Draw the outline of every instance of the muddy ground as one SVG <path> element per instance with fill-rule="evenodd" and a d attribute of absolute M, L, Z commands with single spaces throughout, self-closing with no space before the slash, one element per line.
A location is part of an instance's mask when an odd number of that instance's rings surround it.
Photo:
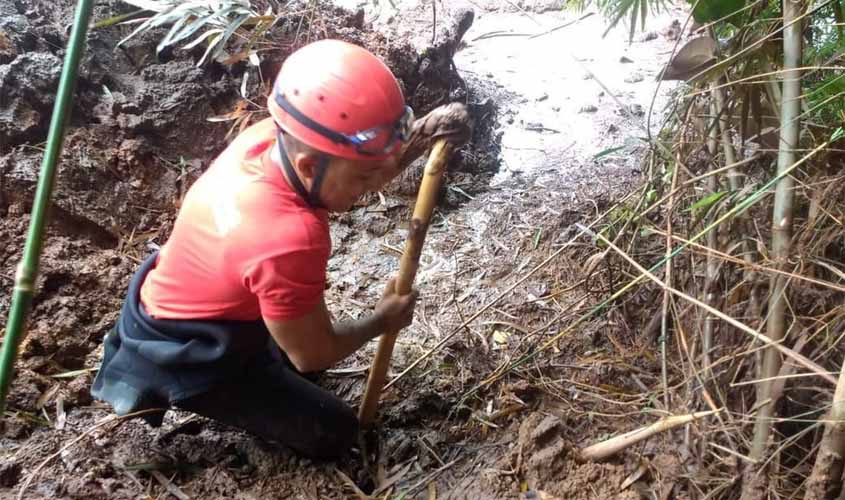
<path fill-rule="evenodd" d="M 347 11 L 329 5 L 291 4 L 260 50 L 260 69 L 243 62 L 194 67 L 203 51 L 154 53 L 160 33 L 146 34 L 115 49 L 128 27 L 94 29 L 82 67 L 77 98 L 59 170 L 37 296 L 0 436 L 0 497 L 49 498 L 360 498 L 367 493 L 379 498 L 653 498 L 684 498 L 671 479 L 684 470 L 683 436 L 667 434 L 604 464 L 581 464 L 573 450 L 651 420 L 655 405 L 637 398 L 660 374 L 650 339 L 637 334 L 637 306 L 654 298 L 634 295 L 625 306 L 632 318 L 612 317 L 588 325 L 493 385 L 471 391 L 500 365 L 542 344 L 611 289 L 613 272 L 585 274 L 581 263 L 593 250 L 583 243 L 572 245 L 465 328 L 456 330 L 464 320 L 539 264 L 575 235 L 574 222 L 589 221 L 639 182 L 639 140 L 655 88 L 654 78 L 678 34 L 671 15 L 658 17 L 652 32 L 626 44 L 623 28 L 602 40 L 599 15 L 559 28 L 582 17 L 549 2 L 439 2 L 436 23 L 428 2 L 402 1 L 392 10 Z M 440 208 L 430 232 L 417 282 L 422 294 L 415 323 L 399 338 L 392 368 L 396 374 L 448 334 L 452 340 L 383 395 L 379 432 L 370 435 L 366 468 L 360 449 L 339 463 L 314 463 L 227 427 L 180 412 L 169 412 L 163 427 L 153 430 L 139 420 L 108 422 L 109 408 L 91 399 L 88 390 L 101 355 L 100 341 L 115 321 L 125 287 L 138 261 L 166 240 L 183 192 L 224 146 L 232 123 L 206 120 L 232 111 L 243 100 L 239 88 L 248 72 L 247 97 L 258 104 L 267 89 L 263 83 L 292 49 L 324 35 L 364 44 L 384 57 L 402 82 L 409 100 L 419 114 L 447 101 L 466 101 L 478 123 L 472 142 L 454 158 Z M 0 281 L 9 291 L 23 244 L 71 11 L 70 2 L 0 0 Z M 355 211 L 332 218 L 329 306 L 339 319 L 361 315 L 373 304 L 386 278 L 396 271 L 420 165 L 379 196 L 368 197 Z M 359 401 L 374 342 L 321 380 L 354 405 Z M 111 0 L 97 3 L 95 20 L 129 11 L 129 7 Z M 662 87 L 652 121 L 658 121 L 670 90 Z M 246 104 L 251 120 L 262 117 L 260 106 Z M 0 296 L 0 314 L 6 317 L 10 294 Z M 617 93 L 618 102 L 607 95 L 595 78 Z"/>

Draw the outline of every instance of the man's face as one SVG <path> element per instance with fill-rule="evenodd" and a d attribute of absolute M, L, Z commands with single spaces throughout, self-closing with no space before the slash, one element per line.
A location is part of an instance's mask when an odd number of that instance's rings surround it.
<path fill-rule="evenodd" d="M 366 193 L 380 190 L 396 173 L 399 155 L 382 160 L 351 160 L 339 158 L 331 158 L 327 166 L 320 189 L 319 196 L 321 202 L 327 209 L 333 212 L 346 212 Z M 320 161 L 315 158 L 309 158 L 306 162 L 312 168 L 299 169 L 307 180 L 306 185 L 310 190 L 316 170 L 314 166 Z"/>

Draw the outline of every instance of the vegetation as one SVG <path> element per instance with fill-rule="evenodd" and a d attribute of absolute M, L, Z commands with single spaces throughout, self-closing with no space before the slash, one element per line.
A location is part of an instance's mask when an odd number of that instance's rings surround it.
<path fill-rule="evenodd" d="M 657 314 L 661 321 L 644 325 L 646 331 L 657 328 L 664 362 L 663 400 L 653 400 L 654 408 L 676 414 L 719 410 L 718 417 L 695 425 L 696 472 L 689 476 L 688 491 L 701 492 L 708 498 L 787 498 L 826 499 L 841 498 L 845 427 L 845 376 L 836 379 L 845 358 L 845 270 L 845 200 L 843 185 L 845 102 L 845 39 L 842 32 L 842 2 L 699 0 L 691 5 L 698 36 L 675 52 L 662 78 L 683 80 L 668 125 L 650 141 L 645 163 L 648 168 L 647 187 L 611 214 L 611 220 L 593 234 L 598 252 L 591 262 L 609 259 L 635 277 L 622 291 L 664 297 L 639 320 L 645 322 Z M 646 1 L 610 0 L 597 4 L 612 26 L 636 9 L 630 18 L 631 35 L 649 7 Z M 609 307 L 621 308 L 622 294 L 616 293 Z"/>
<path fill-rule="evenodd" d="M 141 23 L 119 43 L 122 44 L 139 34 L 168 25 L 169 29 L 157 45 L 157 54 L 170 47 L 179 47 L 187 51 L 204 43 L 205 50 L 197 65 L 220 59 L 228 43 L 239 30 L 243 31 L 239 52 L 233 56 L 223 59 L 227 62 L 245 59 L 264 33 L 274 25 L 278 18 L 273 12 L 273 6 L 266 5 L 264 14 L 260 14 L 255 5 L 248 0 L 188 0 L 122 0 L 140 10 L 130 15 L 131 19 L 116 18 L 115 22 L 132 23 Z"/>

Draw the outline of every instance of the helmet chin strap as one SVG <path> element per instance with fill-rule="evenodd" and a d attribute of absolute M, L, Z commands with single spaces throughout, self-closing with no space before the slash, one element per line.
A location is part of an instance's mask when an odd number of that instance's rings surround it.
<path fill-rule="evenodd" d="M 283 138 L 281 133 L 277 133 L 277 142 L 282 163 L 285 172 L 293 187 L 297 194 L 305 200 L 307 204 L 313 208 L 326 208 L 319 198 L 320 189 L 328 167 L 329 158 L 324 155 L 320 155 L 318 163 L 315 168 L 315 174 L 310 191 L 306 189 L 295 170 L 283 144 Z"/>

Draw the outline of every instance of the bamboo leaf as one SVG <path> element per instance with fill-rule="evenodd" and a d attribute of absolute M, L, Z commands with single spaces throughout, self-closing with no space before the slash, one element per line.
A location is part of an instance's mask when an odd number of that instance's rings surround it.
<path fill-rule="evenodd" d="M 209 37 L 216 34 L 222 33 L 223 29 L 212 29 L 207 31 L 188 44 L 183 47 L 183 50 L 189 50 L 193 48 L 201 43 Z"/>
<path fill-rule="evenodd" d="M 205 61 L 214 48 L 219 44 L 222 38 L 222 34 L 219 34 L 213 38 L 210 43 L 203 55 L 197 64 L 197 66 L 201 66 Z"/>
<path fill-rule="evenodd" d="M 200 0 L 187 1 L 173 0 L 154 1 L 150 0 L 124 0 L 128 3 L 155 14 L 141 21 L 139 26 L 126 37 L 120 41 L 119 46 L 138 34 L 160 26 L 171 25 L 166 35 L 162 38 L 157 46 L 157 54 L 169 46 L 175 45 L 193 36 L 204 27 L 211 26 L 215 27 L 195 38 L 182 49 L 189 50 L 210 38 L 212 38 L 199 64 L 206 62 L 210 58 L 217 59 L 234 33 L 247 22 L 266 31 L 261 25 L 268 19 L 276 19 L 268 14 L 263 16 L 252 10 L 248 0 L 220 0 L 216 1 Z"/>
<path fill-rule="evenodd" d="M 221 36 L 221 39 L 213 53 L 212 58 L 215 59 L 221 54 L 225 47 L 225 44 L 232 35 L 245 21 L 251 17 L 249 14 L 243 14 L 231 23 Z"/>
<path fill-rule="evenodd" d="M 718 191 L 720 192 L 713 193 L 699 200 L 689 207 L 686 211 L 695 213 L 697 212 L 710 210 L 708 209 L 718 202 L 728 194 L 728 191 Z"/>
<path fill-rule="evenodd" d="M 204 16 L 197 19 L 193 22 L 188 25 L 177 35 L 170 41 L 171 44 L 175 44 L 180 42 L 188 38 L 194 34 L 197 30 L 205 25 L 212 19 L 213 15 L 209 14 L 209 15 Z"/>
<path fill-rule="evenodd" d="M 170 42 L 174 37 L 182 28 L 188 21 L 188 17 L 182 17 L 176 21 L 168 32 L 166 36 L 158 43 L 156 50 L 157 55 L 168 46 Z"/>
<path fill-rule="evenodd" d="M 624 146 L 620 146 L 616 147 L 613 147 L 605 149 L 594 155 L 593 160 L 597 160 L 604 157 L 624 149 L 626 147 Z"/>
<path fill-rule="evenodd" d="M 698 0 L 697 5 L 694 1 L 689 4 L 694 4 L 693 15 L 694 19 L 700 23 L 707 23 L 721 19 L 741 9 L 745 6 L 745 0 Z"/>

